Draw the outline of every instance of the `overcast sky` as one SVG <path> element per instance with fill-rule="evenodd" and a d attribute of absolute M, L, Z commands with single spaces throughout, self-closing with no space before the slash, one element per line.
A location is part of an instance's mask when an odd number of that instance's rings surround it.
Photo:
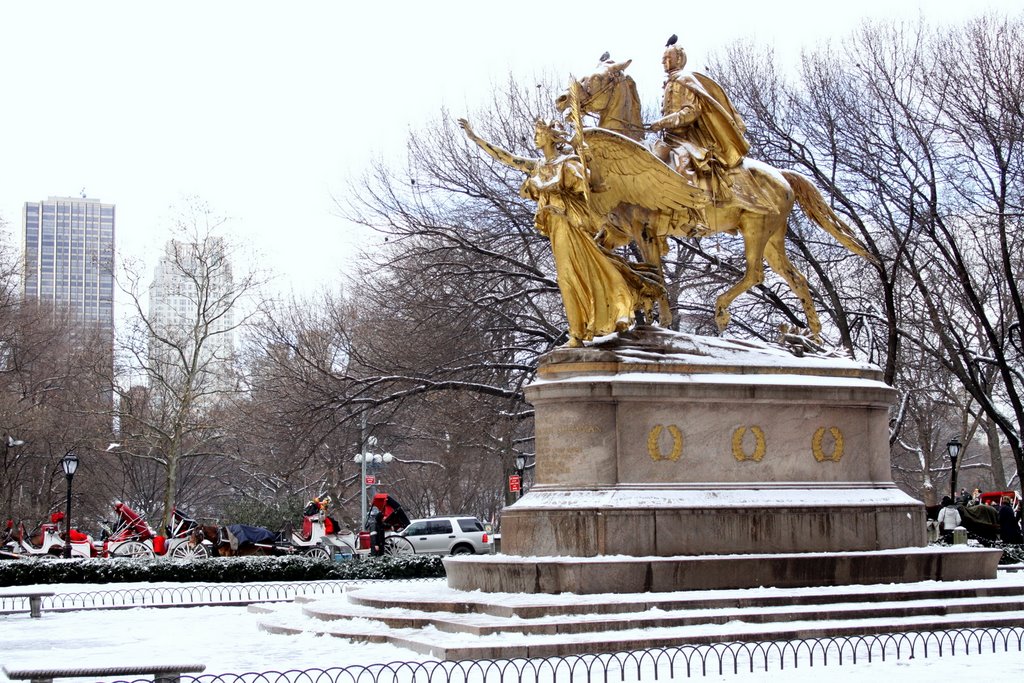
<path fill-rule="evenodd" d="M 660 57 L 667 35 L 677 33 L 695 69 L 714 51 L 742 38 L 773 47 L 782 58 L 795 60 L 801 48 L 840 39 L 867 18 L 957 22 L 987 9 L 1018 14 L 1021 0 L 861 0 L 857 2 L 785 1 L 572 3 L 529 0 L 513 2 L 285 2 L 185 1 L 172 2 L 7 2 L 0 4 L 0 213 L 14 244 L 19 245 L 23 203 L 53 196 L 87 196 L 117 205 L 117 251 L 152 262 L 165 235 L 169 207 L 185 195 L 196 195 L 233 220 L 233 227 L 281 276 L 277 288 L 305 293 L 333 283 L 363 237 L 334 214 L 332 197 L 346 194 L 349 180 L 379 156 L 399 160 L 407 134 L 448 107 L 453 114 L 471 112 L 483 104 L 493 84 L 513 73 L 526 81 L 538 74 L 587 74 L 605 49 L 618 59 L 633 58 L 632 73 L 646 102 L 657 101 L 662 77 Z"/>

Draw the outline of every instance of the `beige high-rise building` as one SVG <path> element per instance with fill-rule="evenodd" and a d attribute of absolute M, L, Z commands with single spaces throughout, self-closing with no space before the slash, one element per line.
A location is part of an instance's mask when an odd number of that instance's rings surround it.
<path fill-rule="evenodd" d="M 24 239 L 24 267 L 22 277 L 22 294 L 24 299 L 34 299 L 68 311 L 83 323 L 96 326 L 113 345 L 114 311 L 114 274 L 115 206 L 92 198 L 51 196 L 46 201 L 26 202 L 23 213 Z"/>
<path fill-rule="evenodd" d="M 149 353 L 151 363 L 168 386 L 180 385 L 191 374 L 197 397 L 207 402 L 235 388 L 236 380 L 234 369 L 235 347 L 235 312 L 227 303 L 233 284 L 232 270 L 222 238 L 210 237 L 200 244 L 173 240 L 168 242 L 155 271 L 149 298 L 149 318 L 152 328 Z M 153 387 L 157 394 L 161 393 L 160 387 Z"/>

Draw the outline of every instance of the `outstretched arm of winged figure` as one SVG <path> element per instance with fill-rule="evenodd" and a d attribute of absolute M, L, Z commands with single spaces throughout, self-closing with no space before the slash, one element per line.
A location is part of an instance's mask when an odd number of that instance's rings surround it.
<path fill-rule="evenodd" d="M 500 162 L 525 173 L 533 173 L 537 166 L 538 160 L 520 156 L 513 154 L 482 139 L 474 132 L 467 119 L 461 118 L 457 122 L 470 139 L 493 158 Z"/>

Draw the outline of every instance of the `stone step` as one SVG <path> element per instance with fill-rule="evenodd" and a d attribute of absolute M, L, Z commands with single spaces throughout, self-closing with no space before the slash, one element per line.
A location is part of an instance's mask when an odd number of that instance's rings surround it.
<path fill-rule="evenodd" d="M 260 622 L 260 628 L 271 633 L 292 634 L 311 633 L 359 641 L 387 643 L 440 659 L 504 659 L 561 656 L 588 653 L 628 651 L 687 645 L 707 645 L 724 642 L 756 642 L 838 637 L 916 631 L 934 631 L 965 628 L 988 628 L 1024 626 L 1024 610 L 997 614 L 980 613 L 906 618 L 901 620 L 881 619 L 830 621 L 791 622 L 768 626 L 735 622 L 685 627 L 641 628 L 581 634 L 544 634 L 524 635 L 512 630 L 503 632 L 500 637 L 471 637 L 429 629 L 393 629 L 375 622 L 321 622 L 304 626 L 292 623 L 277 623 L 270 615 Z"/>
<path fill-rule="evenodd" d="M 483 636 L 507 632 L 511 628 L 522 634 L 590 633 L 628 628 L 658 628 L 735 622 L 759 623 L 880 618 L 898 619 L 913 617 L 1024 611 L 1024 596 L 1013 600 L 994 598 L 979 600 L 963 598 L 946 601 L 903 601 L 883 603 L 853 603 L 831 606 L 814 605 L 765 607 L 695 609 L 667 611 L 656 608 L 648 611 L 622 612 L 613 615 L 577 614 L 574 618 L 555 622 L 545 617 L 518 619 L 511 626 L 508 619 L 486 615 L 470 619 L 465 614 L 444 616 L 436 612 L 419 611 L 406 608 L 404 614 L 349 604 L 313 604 L 302 611 L 309 617 L 324 621 L 351 619 L 372 619 L 393 629 L 432 627 L 443 632 Z"/>
<path fill-rule="evenodd" d="M 749 589 L 637 594 L 636 600 L 625 600 L 618 594 L 611 600 L 607 594 L 574 595 L 498 594 L 442 590 L 425 595 L 421 589 L 415 593 L 391 591 L 381 594 L 374 591 L 358 591 L 346 594 L 350 604 L 379 608 L 399 608 L 442 612 L 448 614 L 468 613 L 485 614 L 498 617 L 517 617 L 525 619 L 563 614 L 609 614 L 657 609 L 666 610 L 756 607 L 802 605 L 826 605 L 917 600 L 952 600 L 960 598 L 1005 597 L 1024 596 L 1024 586 L 994 580 L 942 583 L 929 581 L 918 584 L 893 584 L 881 586 L 822 586 L 809 593 L 807 589 Z"/>
<path fill-rule="evenodd" d="M 768 641 L 968 628 L 1024 626 L 1024 576 L 1014 575 L 988 581 L 861 587 L 822 587 L 814 591 L 766 589 L 688 593 L 619 595 L 538 595 L 466 593 L 447 588 L 443 583 L 360 588 L 341 598 L 301 598 L 289 605 L 253 607 L 263 630 L 276 633 L 314 633 L 361 641 L 388 643 L 441 659 L 540 657 L 738 641 Z"/>

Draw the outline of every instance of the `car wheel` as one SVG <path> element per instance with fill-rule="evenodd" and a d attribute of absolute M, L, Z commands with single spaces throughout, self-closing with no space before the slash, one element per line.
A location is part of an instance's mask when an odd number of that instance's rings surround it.
<path fill-rule="evenodd" d="M 454 547 L 451 552 L 452 555 L 465 555 L 474 554 L 474 550 L 468 545 L 461 544 Z"/>
<path fill-rule="evenodd" d="M 390 536 L 385 539 L 383 550 L 384 554 L 389 556 L 415 554 L 415 548 L 409 540 L 401 536 Z"/>

